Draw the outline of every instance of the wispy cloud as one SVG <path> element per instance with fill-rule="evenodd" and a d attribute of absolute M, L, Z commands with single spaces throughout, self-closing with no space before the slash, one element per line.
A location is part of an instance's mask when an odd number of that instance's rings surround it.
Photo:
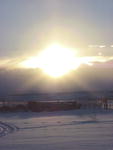
<path fill-rule="evenodd" d="M 14 69 L 19 67 L 19 63 L 21 62 L 26 58 L 19 57 L 17 58 L 2 58 L 0 61 L 0 68 L 9 69 Z"/>
<path fill-rule="evenodd" d="M 106 45 L 90 45 L 87 47 L 92 48 L 106 48 Z"/>
<path fill-rule="evenodd" d="M 102 44 L 102 45 L 91 44 L 87 46 L 89 47 L 87 48 L 113 48 L 113 45 L 106 45 Z"/>

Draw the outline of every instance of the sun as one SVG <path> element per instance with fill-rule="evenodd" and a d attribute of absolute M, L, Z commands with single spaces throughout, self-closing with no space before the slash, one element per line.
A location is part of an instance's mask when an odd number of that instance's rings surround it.
<path fill-rule="evenodd" d="M 43 70 L 43 72 L 44 72 L 50 76 L 55 78 L 64 76 L 64 75 L 68 73 L 74 69 L 78 68 L 80 64 L 77 60 L 77 58 L 75 56 L 75 51 L 69 48 L 65 48 L 60 45 L 56 44 L 54 44 L 50 46 L 41 52 L 35 57 L 33 57 L 23 62 L 23 64 L 25 67 L 32 68 L 39 68 Z"/>

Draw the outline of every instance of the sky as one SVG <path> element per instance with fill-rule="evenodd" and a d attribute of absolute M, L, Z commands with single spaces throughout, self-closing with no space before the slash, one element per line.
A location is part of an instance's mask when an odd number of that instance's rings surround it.
<path fill-rule="evenodd" d="M 10 93 L 32 91 L 54 91 L 89 90 L 89 89 L 96 90 L 109 90 L 113 89 L 113 76 L 112 78 L 113 70 L 113 0 L 0 0 L 0 66 L 0 94 L 5 93 Z M 63 45 L 63 46 L 75 49 L 80 57 L 94 57 L 96 58 L 93 63 L 93 66 L 89 66 L 85 64 L 81 66 L 70 75 L 58 80 L 49 78 L 42 74 L 40 69 L 38 68 L 35 69 L 31 68 L 28 69 L 15 67 L 18 63 L 29 57 L 34 55 L 53 43 L 57 42 Z"/>

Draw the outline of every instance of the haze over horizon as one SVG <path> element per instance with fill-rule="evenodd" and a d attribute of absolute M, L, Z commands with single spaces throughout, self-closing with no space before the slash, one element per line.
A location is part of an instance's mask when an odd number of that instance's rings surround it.
<path fill-rule="evenodd" d="M 0 94 L 4 94 L 19 93 L 30 91 L 39 92 L 70 91 L 87 90 L 85 91 L 102 90 L 113 90 L 113 22 L 113 1 L 111 0 L 43 0 L 14 0 L 6 1 L 0 0 L 0 57 Z M 28 64 L 28 68 L 19 66 L 22 62 L 28 60 L 32 57 L 36 57 L 39 53 L 50 46 L 55 43 L 57 43 L 65 48 L 69 50 L 72 49 L 76 52 L 75 63 L 80 63 L 80 66 L 75 69 L 71 70 L 69 65 L 70 72 L 60 78 L 53 78 L 43 72 L 40 67 L 35 67 Z M 51 62 L 43 62 L 49 65 L 49 69 L 43 66 L 44 69 L 51 71 L 50 68 L 55 70 L 56 64 L 51 67 L 49 63 L 53 63 Z M 63 54 L 58 67 L 60 68 L 60 64 L 64 59 L 65 53 Z M 37 66 L 36 61 L 32 62 Z M 68 61 L 67 57 L 65 61 Z M 57 54 L 60 56 L 60 53 Z"/>

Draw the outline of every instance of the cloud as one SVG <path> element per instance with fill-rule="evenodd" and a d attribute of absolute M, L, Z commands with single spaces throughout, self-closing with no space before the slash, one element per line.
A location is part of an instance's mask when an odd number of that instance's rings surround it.
<path fill-rule="evenodd" d="M 89 48 L 106 48 L 106 45 L 88 45 Z"/>
<path fill-rule="evenodd" d="M 102 68 L 105 67 L 113 68 L 112 61 L 113 63 L 113 56 L 109 57 L 110 56 L 102 56 L 102 54 L 98 56 L 81 57 L 77 59 L 79 60 L 77 61 L 80 61 L 82 66 L 84 64 L 88 65 L 92 67 L 101 67 L 102 65 Z"/>
<path fill-rule="evenodd" d="M 102 53 L 98 53 L 100 54 L 96 56 L 88 56 L 75 58 L 75 62 L 77 59 L 78 63 L 82 64 L 80 65 L 84 64 L 89 65 L 93 67 L 94 65 L 94 67 L 98 66 L 97 67 L 99 66 L 102 67 L 100 66 L 105 67 L 103 66 L 111 68 L 113 67 L 113 62 L 112 64 L 113 60 L 113 56 L 103 56 Z M 28 58 L 23 57 L 19 57 L 17 58 L 7 58 L 3 59 L 3 57 L 0 61 L 0 69 L 12 70 L 15 69 L 19 68 L 21 69 L 25 69 L 27 68 L 21 64 L 23 64 L 23 62 L 26 62 L 24 61 L 29 60 L 29 56 Z M 26 67 L 28 68 L 31 68 L 32 70 L 32 67 Z M 37 67 L 36 69 L 38 69 Z"/>
<path fill-rule="evenodd" d="M 17 57 L 13 58 L 4 58 L 0 59 L 0 70 L 1 68 L 6 69 L 14 69 L 19 67 L 20 62 L 22 62 L 25 58 L 26 57 L 22 58 L 24 57 Z"/>
<path fill-rule="evenodd" d="M 23 93 L 30 92 L 34 91 L 35 92 L 57 91 L 85 90 L 98 90 L 113 89 L 113 76 L 112 78 L 113 70 L 113 61 L 113 57 L 101 56 L 95 56 L 91 57 L 83 57 L 79 58 L 82 62 L 81 66 L 76 70 L 75 70 L 67 76 L 63 78 L 58 80 L 54 80 L 48 77 L 44 74 L 43 74 L 41 70 L 37 68 L 36 69 L 30 68 L 23 68 L 19 66 L 20 63 L 25 60 L 25 58 L 21 58 L 3 59 L 0 60 L 0 95 L 5 94 Z"/>
<path fill-rule="evenodd" d="M 113 60 L 109 60 L 111 61 L 103 62 L 93 62 L 93 67 L 100 68 L 111 68 L 112 70 L 113 66 Z"/>
<path fill-rule="evenodd" d="M 23 93 L 34 92 L 41 92 L 62 91 L 91 90 L 100 90 L 113 89 L 113 76 L 112 78 L 113 71 L 111 68 L 107 67 L 100 67 L 98 66 L 102 64 L 98 62 L 96 64 L 96 61 L 94 66 L 83 65 L 77 70 L 73 71 L 70 75 L 61 79 L 55 80 L 52 79 L 47 77 L 38 69 L 21 69 L 19 68 L 11 70 L 1 69 L 0 70 L 0 95 L 7 94 Z M 112 62 L 109 62 L 109 64 L 112 64 Z"/>

